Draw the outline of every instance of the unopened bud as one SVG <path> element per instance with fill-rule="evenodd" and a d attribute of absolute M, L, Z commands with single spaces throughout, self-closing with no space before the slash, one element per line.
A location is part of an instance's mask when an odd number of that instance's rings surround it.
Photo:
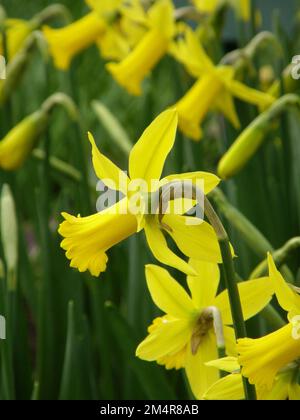
<path fill-rule="evenodd" d="M 7 170 L 15 170 L 19 168 L 29 156 L 40 136 L 44 132 L 47 127 L 49 118 L 48 114 L 42 110 L 38 110 L 24 119 L 11 130 L 0 143 L 0 168 Z"/>
<path fill-rule="evenodd" d="M 9 186 L 5 184 L 2 189 L 1 198 L 1 233 L 2 245 L 8 274 L 8 278 L 10 282 L 9 286 L 10 290 L 15 288 L 15 284 L 18 260 L 18 234 L 17 219 L 15 205 L 13 197 Z"/>

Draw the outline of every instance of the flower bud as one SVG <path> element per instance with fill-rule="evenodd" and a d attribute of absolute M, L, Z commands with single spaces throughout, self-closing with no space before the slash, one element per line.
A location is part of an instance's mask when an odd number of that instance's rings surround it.
<path fill-rule="evenodd" d="M 24 119 L 9 132 L 0 143 L 0 168 L 7 170 L 15 170 L 19 168 L 29 156 L 37 141 L 46 128 L 48 123 L 49 116 L 44 110 L 38 110 Z"/>

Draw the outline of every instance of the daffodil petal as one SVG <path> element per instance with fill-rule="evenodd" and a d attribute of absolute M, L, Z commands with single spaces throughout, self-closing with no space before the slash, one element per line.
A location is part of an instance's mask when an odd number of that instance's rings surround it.
<path fill-rule="evenodd" d="M 180 174 L 176 174 L 165 177 L 161 182 L 162 185 L 172 182 L 176 181 L 181 182 L 185 181 L 192 182 L 194 185 L 203 184 L 204 194 L 207 194 L 217 187 L 220 182 L 221 181 L 219 177 L 213 174 L 205 172 L 197 171 L 199 172 L 193 172 Z"/>
<path fill-rule="evenodd" d="M 236 372 L 240 370 L 240 367 L 238 361 L 236 357 L 227 357 L 219 359 L 210 361 L 205 364 L 208 366 L 214 367 L 220 370 L 225 372 L 230 373 Z"/>
<path fill-rule="evenodd" d="M 190 290 L 194 304 L 199 308 L 204 308 L 212 305 L 214 301 L 219 285 L 220 277 L 220 271 L 218 265 L 211 263 L 197 260 L 193 259 L 190 259 L 189 264 L 194 268 L 197 273 L 197 276 L 188 276 L 187 279 L 188 286 Z"/>
<path fill-rule="evenodd" d="M 92 156 L 93 164 L 97 177 L 104 182 L 110 189 L 123 192 L 126 196 L 128 190 L 127 188 L 129 179 L 125 173 L 120 169 L 116 165 L 100 152 L 96 145 L 95 141 L 91 133 L 88 133 L 88 137 L 90 142 L 92 146 Z"/>
<path fill-rule="evenodd" d="M 219 380 L 209 388 L 202 398 L 205 400 L 244 400 L 245 398 L 244 390 L 243 386 L 242 375 L 240 374 L 231 374 Z"/>
<path fill-rule="evenodd" d="M 173 146 L 175 141 L 178 119 L 176 110 L 172 109 L 166 111 L 159 115 L 145 131 L 133 148 L 130 154 L 129 161 L 129 170 L 131 179 L 140 179 L 145 180 L 150 187 L 152 180 L 160 180 L 165 161 Z"/>
<path fill-rule="evenodd" d="M 233 95 L 246 102 L 254 105 L 261 106 L 270 106 L 276 99 L 271 95 L 249 87 L 238 81 L 234 80 L 227 81 L 227 86 L 230 91 Z"/>
<path fill-rule="evenodd" d="M 193 268 L 189 266 L 189 264 L 179 257 L 173 252 L 168 248 L 167 242 L 155 219 L 156 218 L 147 218 L 144 230 L 148 244 L 155 258 L 162 263 L 175 268 L 184 273 L 188 275 L 195 275 L 196 273 Z"/>
<path fill-rule="evenodd" d="M 182 286 L 174 280 L 167 270 L 155 265 L 146 265 L 146 275 L 147 283 L 152 299 L 156 305 L 158 307 L 164 312 L 173 316 L 176 318 L 188 318 L 196 312 L 192 300 Z"/>
<path fill-rule="evenodd" d="M 236 129 L 240 129 L 240 123 L 239 119 L 234 102 L 232 95 L 224 89 L 224 90 L 221 95 L 220 95 L 216 98 L 215 105 L 218 110 L 227 118 Z"/>
<path fill-rule="evenodd" d="M 207 222 L 203 221 L 197 224 L 194 223 L 198 220 L 196 218 L 178 215 L 166 214 L 163 219 L 163 222 L 172 229 L 168 232 L 175 242 L 180 250 L 187 256 L 191 258 L 214 263 L 220 263 L 222 259 L 221 256 L 219 246 L 216 235 L 212 227 Z"/>
<path fill-rule="evenodd" d="M 187 343 L 190 337 L 190 322 L 186 319 L 181 320 L 166 320 L 152 333 L 147 336 L 146 339 L 141 342 L 136 351 L 136 356 L 147 361 L 155 361 L 169 354 L 174 354 L 181 350 Z"/>
<path fill-rule="evenodd" d="M 289 312 L 290 318 L 295 315 L 299 315 L 300 311 L 300 296 L 295 293 L 284 279 L 281 274 L 277 269 L 271 254 L 268 254 L 269 275 L 274 285 L 275 293 L 278 301 L 280 305 L 285 311 Z"/>
<path fill-rule="evenodd" d="M 261 311 L 270 301 L 274 292 L 274 287 L 269 277 L 265 277 L 259 279 L 251 280 L 239 283 L 239 290 L 242 306 L 243 311 L 244 319 L 247 320 L 255 315 Z M 215 301 L 215 305 L 219 308 L 222 314 L 222 318 L 224 323 L 228 325 L 232 323 L 232 319 L 227 289 L 220 294 L 216 297 Z"/>
<path fill-rule="evenodd" d="M 209 387 L 213 385 L 219 378 L 219 372 L 214 368 L 206 366 L 206 363 L 211 360 L 215 360 L 218 356 L 217 348 L 216 344 L 216 340 L 213 332 L 211 332 L 205 336 L 198 349 L 196 355 L 192 354 L 191 347 L 190 343 L 187 352 L 185 369 L 191 389 L 193 393 L 197 399 L 201 399 Z"/>

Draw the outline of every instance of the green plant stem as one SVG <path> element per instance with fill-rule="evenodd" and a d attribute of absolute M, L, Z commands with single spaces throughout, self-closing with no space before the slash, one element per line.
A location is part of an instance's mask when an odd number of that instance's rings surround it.
<path fill-rule="evenodd" d="M 212 206 L 207 197 L 204 197 L 205 209 L 205 214 L 215 231 L 218 239 L 222 257 L 225 282 L 228 292 L 232 316 L 236 338 L 236 340 L 247 337 L 247 331 L 243 316 L 242 308 L 233 262 L 232 253 L 228 236 L 226 231 L 221 221 Z M 256 400 L 256 392 L 254 387 L 250 384 L 246 378 L 243 378 L 243 382 L 245 394 L 247 400 Z"/>
<path fill-rule="evenodd" d="M 278 268 L 282 267 L 287 260 L 288 260 L 292 253 L 300 248 L 300 237 L 296 237 L 291 239 L 287 242 L 279 249 L 273 252 L 272 253 L 273 258 Z M 266 259 L 260 263 L 253 271 L 250 276 L 250 278 L 255 278 L 263 276 L 267 274 L 268 266 L 267 260 Z"/>

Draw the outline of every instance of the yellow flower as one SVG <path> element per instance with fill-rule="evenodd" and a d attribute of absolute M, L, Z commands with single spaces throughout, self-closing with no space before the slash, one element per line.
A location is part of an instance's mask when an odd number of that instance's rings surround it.
<path fill-rule="evenodd" d="M 99 16 L 97 12 L 93 11 L 84 17 L 69 25 L 60 29 L 54 29 L 47 26 L 43 27 L 43 32 L 48 43 L 51 54 L 53 57 L 55 66 L 62 70 L 67 70 L 74 56 L 91 45 L 105 32 L 106 24 L 104 20 Z"/>
<path fill-rule="evenodd" d="M 169 110 L 161 114 L 145 131 L 130 153 L 129 162 L 129 170 L 130 178 L 99 151 L 92 136 L 89 136 L 92 147 L 93 163 L 97 176 L 113 190 L 122 192 L 125 196 L 121 202 L 103 212 L 87 217 L 76 217 L 64 214 L 65 221 L 60 225 L 59 232 L 64 238 L 61 245 L 66 251 L 66 255 L 71 261 L 71 266 L 77 268 L 81 271 L 89 270 L 93 275 L 97 276 L 105 270 L 107 258 L 106 253 L 109 248 L 127 237 L 144 228 L 147 241 L 152 252 L 159 261 L 191 275 L 195 274 L 195 270 L 182 259 L 169 249 L 164 233 L 168 233 L 175 242 L 180 250 L 187 256 L 214 262 L 221 262 L 221 257 L 216 236 L 211 226 L 207 223 L 195 223 L 195 218 L 181 215 L 185 213 L 186 209 L 180 214 L 171 213 L 160 215 L 158 208 L 146 215 L 147 197 L 152 196 L 155 205 L 158 194 L 162 187 L 175 181 L 190 181 L 195 184 L 201 179 L 204 183 L 204 194 L 208 193 L 219 183 L 219 179 L 214 175 L 202 172 L 190 173 L 170 176 L 160 180 L 165 161 L 174 144 L 177 126 L 177 111 Z M 191 202 L 187 210 L 194 206 Z"/>
<path fill-rule="evenodd" d="M 27 159 L 40 135 L 46 127 L 48 122 L 48 115 L 42 111 L 36 111 L 36 112 L 26 117 L 9 132 L 0 143 L 0 168 L 6 170 L 17 170 L 24 162 Z"/>
<path fill-rule="evenodd" d="M 242 367 L 242 374 L 249 379 L 249 381 L 259 387 L 267 390 L 271 389 L 277 373 L 291 363 L 296 362 L 300 357 L 300 339 L 299 328 L 297 328 L 297 323 L 300 316 L 300 296 L 296 294 L 284 280 L 281 274 L 277 269 L 271 256 L 268 256 L 269 274 L 273 282 L 276 296 L 281 307 L 288 312 L 289 324 L 274 332 L 264 337 L 257 339 L 245 339 L 239 340 L 238 347 L 238 351 L 240 354 L 239 361 Z"/>
<path fill-rule="evenodd" d="M 216 109 L 225 115 L 236 129 L 240 127 L 239 119 L 235 108 L 234 97 L 255 105 L 263 105 L 268 106 L 272 104 L 275 99 L 270 95 L 251 88 L 234 79 L 234 68 L 230 66 L 215 66 L 210 59 L 200 44 L 194 32 L 189 28 L 185 26 L 184 36 L 174 43 L 172 48 L 172 52 L 176 59 L 182 62 L 186 67 L 190 74 L 198 79 L 194 85 L 176 105 L 179 117 L 179 127 L 183 133 L 192 139 L 198 141 L 201 137 L 201 125 L 204 118 L 211 109 Z"/>
<path fill-rule="evenodd" d="M 166 270 L 154 265 L 147 265 L 146 270 L 147 284 L 152 298 L 155 303 L 166 315 L 154 321 L 149 330 L 149 335 L 137 348 L 136 355 L 145 361 L 156 361 L 160 364 L 164 364 L 168 368 L 184 368 L 186 372 L 191 388 L 196 398 L 201 398 L 205 391 L 219 379 L 219 373 L 215 370 L 206 366 L 206 362 L 216 359 L 218 355 L 217 343 L 210 311 L 213 307 L 221 316 L 227 353 L 233 354 L 235 350 L 235 344 L 234 333 L 231 327 L 232 321 L 230 306 L 227 291 L 217 294 L 220 276 L 218 265 L 191 259 L 190 264 L 198 272 L 198 276 L 188 277 L 187 281 L 191 296 L 172 278 Z M 271 299 L 273 292 L 273 283 L 267 278 L 263 278 L 244 282 L 239 284 L 239 290 L 245 319 L 249 319 L 261 310 Z"/>
<path fill-rule="evenodd" d="M 241 400 L 245 399 L 242 377 L 239 364 L 237 358 L 233 357 L 229 357 L 212 361 L 207 363 L 207 366 L 213 367 L 231 374 L 219 380 L 208 389 L 203 396 L 203 399 L 208 400 Z M 277 374 L 271 390 L 256 389 L 258 400 L 300 400 L 300 387 L 297 380 L 300 372 L 299 368 L 299 364 L 293 363 L 288 366 Z"/>
<path fill-rule="evenodd" d="M 127 90 L 130 94 L 137 95 L 141 95 L 141 84 L 144 79 L 151 71 L 160 60 L 168 51 L 172 38 L 175 34 L 174 9 L 172 2 L 169 0 L 158 0 L 148 11 L 144 16 L 141 14 L 137 17 L 141 23 L 148 27 L 148 30 L 137 45 L 127 57 L 122 61 L 118 63 L 110 63 L 106 66 L 119 84 Z"/>
<path fill-rule="evenodd" d="M 28 22 L 24 20 L 18 19 L 7 19 L 5 22 L 5 27 L 7 40 L 8 58 L 10 61 L 22 47 L 25 40 L 28 36 L 35 28 L 34 24 L 32 22 Z M 3 41 L 1 33 L 0 36 L 0 54 L 2 55 L 4 54 L 3 45 Z"/>

